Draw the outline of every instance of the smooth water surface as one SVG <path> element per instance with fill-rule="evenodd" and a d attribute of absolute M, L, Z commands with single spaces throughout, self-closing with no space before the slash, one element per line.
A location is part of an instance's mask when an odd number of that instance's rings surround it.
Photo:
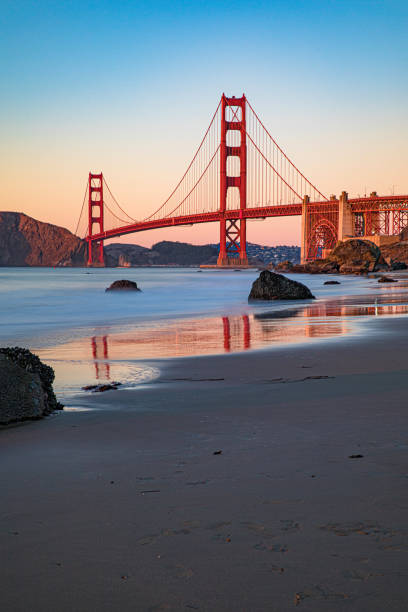
<path fill-rule="evenodd" d="M 324 282 L 332 277 L 325 275 L 287 275 L 309 286 L 317 300 L 296 302 L 276 302 L 249 304 L 247 299 L 252 283 L 260 273 L 256 270 L 226 271 L 186 268 L 78 269 L 68 268 L 0 268 L 0 346 L 18 345 L 28 347 L 56 369 L 56 389 L 63 395 L 95 381 L 118 380 L 134 385 L 157 377 L 157 369 L 145 364 L 143 360 L 190 355 L 210 354 L 258 349 L 275 344 L 303 342 L 352 333 L 356 328 L 352 321 L 359 317 L 407 313 L 408 282 L 404 274 L 398 275 L 400 282 L 389 285 L 378 284 L 377 280 L 358 277 L 339 277 L 341 285 L 325 286 Z M 136 281 L 142 291 L 134 293 L 105 293 L 105 289 L 114 281 L 123 278 Z"/>

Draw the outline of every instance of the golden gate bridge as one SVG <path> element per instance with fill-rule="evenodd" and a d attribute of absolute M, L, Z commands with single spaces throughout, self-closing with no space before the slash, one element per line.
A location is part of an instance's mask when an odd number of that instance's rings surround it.
<path fill-rule="evenodd" d="M 344 190 L 339 198 L 325 196 L 294 164 L 275 141 L 245 96 L 239 98 L 227 97 L 223 94 L 196 152 L 185 172 L 168 197 L 151 215 L 143 219 L 135 219 L 127 213 L 114 196 L 104 178 L 103 173 L 89 175 L 81 211 L 75 234 L 80 235 L 80 227 L 86 224 L 83 234 L 88 243 L 88 265 L 104 265 L 103 241 L 132 233 L 161 228 L 215 222 L 219 224 L 220 248 L 218 262 L 219 267 L 228 266 L 247 265 L 246 238 L 247 220 L 296 215 L 302 217 L 301 241 L 301 262 L 324 256 L 338 241 L 354 237 L 371 238 L 375 236 L 389 237 L 399 234 L 408 224 L 408 196 L 379 196 L 373 191 L 369 197 L 350 199 Z"/>

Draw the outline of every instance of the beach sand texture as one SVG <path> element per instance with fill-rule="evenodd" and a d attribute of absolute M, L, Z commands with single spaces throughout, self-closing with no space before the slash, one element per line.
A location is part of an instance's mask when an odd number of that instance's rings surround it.
<path fill-rule="evenodd" d="M 1 610 L 8 612 L 203 611 L 256 612 L 317 611 L 400 612 L 408 609 L 408 537 L 407 318 L 365 321 L 360 335 L 314 344 L 222 356 L 170 360 L 152 364 L 161 368 L 161 376 L 154 384 L 73 399 L 69 405 L 93 410 L 65 412 L 42 421 L 1 430 L 1 482 L 2 500 L 0 542 L 3 560 L 1 574 Z"/>

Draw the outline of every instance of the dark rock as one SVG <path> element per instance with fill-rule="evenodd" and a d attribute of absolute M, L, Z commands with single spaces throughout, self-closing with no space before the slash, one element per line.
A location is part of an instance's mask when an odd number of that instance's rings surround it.
<path fill-rule="evenodd" d="M 347 274 L 359 274 L 371 272 L 378 270 L 380 266 L 387 266 L 379 248 L 373 242 L 359 239 L 354 239 L 342 242 L 339 242 L 330 254 L 327 260 L 336 264 L 339 268 L 340 273 Z"/>
<path fill-rule="evenodd" d="M 0 424 L 5 424 L 32 419 L 38 419 L 50 414 L 55 410 L 64 408 L 56 399 L 52 386 L 54 379 L 54 372 L 51 367 L 41 362 L 39 358 L 28 350 L 23 348 L 15 347 L 13 348 L 0 348 Z"/>
<path fill-rule="evenodd" d="M 275 270 L 279 272 L 287 272 L 292 270 L 294 264 L 289 260 L 285 260 L 280 262 L 275 266 Z"/>
<path fill-rule="evenodd" d="M 349 265 L 343 264 L 340 268 L 339 272 L 342 274 L 347 275 L 367 275 L 368 273 L 367 269 L 364 267 L 359 266 L 361 265 Z"/>
<path fill-rule="evenodd" d="M 399 270 L 408 268 L 408 242 L 398 242 L 378 248 L 372 241 L 355 239 L 339 242 L 327 258 L 308 262 L 303 264 L 292 264 L 288 260 L 275 266 L 275 270 L 297 273 L 319 274 L 334 273 L 364 275 L 376 271 Z"/>
<path fill-rule="evenodd" d="M 403 261 L 399 261 L 395 260 L 390 256 L 385 256 L 384 258 L 390 270 L 402 270 L 407 269 L 407 264 Z"/>
<path fill-rule="evenodd" d="M 132 281 L 126 280 L 117 280 L 119 281 L 115 281 L 105 290 L 106 292 L 113 291 L 139 291 L 141 290 L 137 287 L 137 283 Z"/>
<path fill-rule="evenodd" d="M 257 280 L 253 283 L 249 297 L 249 301 L 254 300 L 283 300 L 306 299 L 314 299 L 314 297 L 306 286 L 296 281 L 291 280 L 280 274 L 277 274 L 266 270 L 261 272 Z"/>
<path fill-rule="evenodd" d="M 330 281 L 326 281 L 325 280 L 324 285 L 337 285 L 342 284 L 338 281 L 332 280 Z"/>
<path fill-rule="evenodd" d="M 92 391 L 94 392 L 104 392 L 110 390 L 116 390 L 119 388 L 115 385 L 111 384 L 105 384 L 97 386 L 97 388 Z"/>
<path fill-rule="evenodd" d="M 82 387 L 82 390 L 96 392 L 104 392 L 110 390 L 117 390 L 121 383 L 119 382 L 113 381 L 115 382 L 93 385 L 89 385 Z"/>
<path fill-rule="evenodd" d="M 378 279 L 378 283 L 389 283 L 398 282 L 397 280 L 387 276 L 382 276 Z"/>
<path fill-rule="evenodd" d="M 346 274 L 363 275 L 376 270 L 389 269 L 387 264 L 378 247 L 373 242 L 357 239 L 353 239 L 343 242 L 339 242 L 327 258 L 323 259 L 295 265 L 290 268 L 290 272 L 316 274 L 337 273 Z"/>
<path fill-rule="evenodd" d="M 391 269 L 407 269 L 399 266 L 403 265 L 408 266 L 408 246 L 407 237 L 408 227 L 403 232 L 404 236 L 403 241 L 399 242 L 398 241 L 392 244 L 382 246 L 381 251 L 386 261 L 389 265 Z"/>
<path fill-rule="evenodd" d="M 306 264 L 296 264 L 291 267 L 290 272 L 295 273 L 322 274 L 329 274 L 338 273 L 339 268 L 337 264 L 326 259 L 317 260 L 305 263 Z"/>
<path fill-rule="evenodd" d="M 408 265 L 404 262 L 396 261 L 392 260 L 390 264 L 390 269 L 393 270 L 403 270 L 407 269 Z"/>

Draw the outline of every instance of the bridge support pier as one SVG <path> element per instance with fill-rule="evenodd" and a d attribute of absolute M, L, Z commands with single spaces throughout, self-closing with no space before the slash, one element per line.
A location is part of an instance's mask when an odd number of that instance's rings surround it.
<path fill-rule="evenodd" d="M 300 260 L 301 264 L 306 263 L 307 259 L 308 244 L 307 227 L 308 229 L 307 216 L 307 205 L 310 200 L 309 196 L 305 195 L 303 199 L 302 205 L 301 228 L 301 255 Z"/>
<path fill-rule="evenodd" d="M 220 223 L 220 250 L 217 265 L 223 267 L 227 266 L 246 265 L 248 264 L 246 249 L 246 219 L 230 219 L 221 218 Z"/>
<path fill-rule="evenodd" d="M 340 194 L 339 203 L 338 230 L 338 240 L 341 241 L 354 235 L 353 220 L 353 216 L 350 204 L 348 200 L 348 194 L 345 190 Z"/>
<path fill-rule="evenodd" d="M 88 256 L 87 265 L 89 266 L 104 267 L 105 263 L 104 258 L 104 254 L 103 241 L 93 241 L 88 238 Z"/>

